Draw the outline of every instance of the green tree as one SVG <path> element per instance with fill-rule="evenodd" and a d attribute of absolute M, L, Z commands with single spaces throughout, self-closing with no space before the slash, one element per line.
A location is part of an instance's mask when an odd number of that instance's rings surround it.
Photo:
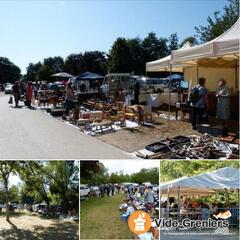
<path fill-rule="evenodd" d="M 195 37 L 194 36 L 190 36 L 186 38 L 180 43 L 179 47 L 181 48 L 186 42 L 189 42 L 192 46 L 197 45 L 197 41 Z"/>
<path fill-rule="evenodd" d="M 177 50 L 178 48 L 178 38 L 177 33 L 173 33 L 175 34 L 171 34 L 168 40 L 169 55 L 170 54 L 171 54 L 172 49 L 173 50 Z"/>
<path fill-rule="evenodd" d="M 161 182 L 162 182 L 182 177 L 183 176 L 192 176 L 194 175 L 203 173 L 207 171 L 212 171 L 221 168 L 229 166 L 233 166 L 234 167 L 239 168 L 239 162 L 237 161 L 218 161 L 220 162 L 212 161 L 201 161 L 198 160 L 194 161 L 161 161 L 160 166 L 160 178 Z"/>
<path fill-rule="evenodd" d="M 114 42 L 109 55 L 108 64 L 110 72 L 129 73 L 133 71 L 132 64 L 132 56 L 130 48 L 128 42 L 125 38 L 116 38 L 118 39 Z"/>
<path fill-rule="evenodd" d="M 46 177 L 44 174 L 44 168 L 46 163 L 45 163 L 38 161 L 29 161 L 24 163 L 24 167 L 23 165 L 20 172 L 19 170 L 20 179 L 24 182 L 25 186 L 25 191 L 29 193 L 31 192 L 34 196 L 42 201 L 46 202 L 47 205 L 50 205 L 50 201 L 51 201 L 48 196 L 48 191 L 49 187 L 48 186 L 48 182 Z"/>
<path fill-rule="evenodd" d="M 39 70 L 42 66 L 41 62 L 37 62 L 36 64 L 32 63 L 29 63 L 28 67 L 26 69 L 26 73 L 23 77 L 23 80 L 26 82 L 30 81 L 33 82 L 37 80 L 36 77 Z"/>
<path fill-rule="evenodd" d="M 1 161 L 0 164 L 0 180 L 2 181 L 3 187 L 3 192 L 5 197 L 6 211 L 6 221 L 10 222 L 9 214 L 9 210 L 10 192 L 9 179 L 10 175 L 15 174 L 16 174 L 18 166 L 19 163 L 12 161 Z"/>
<path fill-rule="evenodd" d="M 53 71 L 48 65 L 42 65 L 38 70 L 37 74 L 36 75 L 36 80 L 39 81 L 46 81 L 50 82 L 53 81 L 53 78 L 50 76 L 55 73 Z"/>
<path fill-rule="evenodd" d="M 168 53 L 169 52 L 167 44 L 167 39 L 165 38 L 157 38 L 156 34 L 152 32 L 148 34 L 148 36 L 142 41 L 143 55 L 143 60 L 145 63 L 151 61 L 153 61 L 160 58 L 165 57 Z"/>
<path fill-rule="evenodd" d="M 79 75 L 80 71 L 80 66 L 83 61 L 83 54 L 81 53 L 77 54 L 72 54 L 68 55 L 65 61 L 64 65 L 65 71 L 75 76 Z"/>
<path fill-rule="evenodd" d="M 83 61 L 81 65 L 80 63 L 79 73 L 82 73 L 88 71 L 96 73 L 105 75 L 107 72 L 107 66 L 106 62 L 105 53 L 104 52 L 96 51 L 86 51 L 83 55 Z"/>
<path fill-rule="evenodd" d="M 195 27 L 195 29 L 197 33 L 197 37 L 200 41 L 202 43 L 207 42 L 219 36 L 226 31 L 236 22 L 239 17 L 239 1 L 237 0 L 228 0 L 228 4 L 224 7 L 222 15 L 220 11 L 215 12 L 213 17 L 208 16 L 207 21 L 207 26 L 203 26 Z"/>
<path fill-rule="evenodd" d="M 77 164 L 73 161 L 50 161 L 48 163 L 44 169 L 44 173 L 46 177 L 49 187 L 50 193 L 59 196 L 60 202 L 60 204 L 64 207 L 65 211 L 70 210 L 68 209 L 78 208 L 79 194 L 79 174 L 78 164 Z"/>
<path fill-rule="evenodd" d="M 138 74 L 141 75 L 145 73 L 145 63 L 143 57 L 143 53 L 142 40 L 138 37 L 135 38 L 126 40 L 129 47 L 131 56 L 131 68 L 134 73 L 134 74 Z"/>
<path fill-rule="evenodd" d="M 48 67 L 51 71 L 51 72 L 55 73 L 62 72 L 64 69 L 64 62 L 63 58 L 59 56 L 54 56 L 56 57 L 49 57 L 44 59 L 43 61 L 43 65 L 48 66 Z"/>
<path fill-rule="evenodd" d="M 13 63 L 7 58 L 3 57 L 0 57 L 0 83 L 2 84 L 8 82 L 14 83 L 15 81 L 20 80 L 21 75 L 21 71 L 20 68 Z"/>

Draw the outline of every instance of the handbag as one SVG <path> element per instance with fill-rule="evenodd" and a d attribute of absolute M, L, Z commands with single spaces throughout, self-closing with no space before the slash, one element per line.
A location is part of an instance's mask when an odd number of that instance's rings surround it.
<path fill-rule="evenodd" d="M 8 102 L 8 104 L 13 104 L 13 97 L 11 95 Z"/>

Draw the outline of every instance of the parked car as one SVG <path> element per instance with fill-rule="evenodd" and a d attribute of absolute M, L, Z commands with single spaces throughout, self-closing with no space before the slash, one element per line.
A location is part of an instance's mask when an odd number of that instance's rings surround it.
<path fill-rule="evenodd" d="M 51 213 L 56 216 L 58 216 L 62 214 L 63 214 L 63 207 L 59 206 L 51 206 Z"/>
<path fill-rule="evenodd" d="M 165 79 L 159 78 L 148 78 L 147 81 L 148 86 L 154 89 L 155 90 L 159 90 L 163 91 L 164 88 L 166 88 L 166 84 L 164 80 Z"/>
<path fill-rule="evenodd" d="M 80 184 L 80 197 L 82 198 L 89 197 L 90 193 L 90 187 L 89 189 L 88 185 L 84 184 Z"/>
<path fill-rule="evenodd" d="M 39 210 L 46 209 L 47 205 L 45 204 L 35 204 L 34 206 L 34 210 L 35 212 L 39 212 Z M 40 210 L 40 212 L 41 212 L 41 211 Z"/>
<path fill-rule="evenodd" d="M 4 93 L 7 94 L 12 94 L 12 89 L 13 85 L 11 84 L 7 84 L 4 90 Z"/>
<path fill-rule="evenodd" d="M 152 185 L 153 191 L 157 191 L 155 192 L 159 191 L 159 186 L 156 184 L 154 184 Z"/>
<path fill-rule="evenodd" d="M 109 97 L 116 89 L 118 84 L 124 90 L 128 90 L 130 86 L 132 86 L 133 85 L 135 80 L 132 74 L 128 73 L 110 73 L 112 74 L 107 74 L 104 79 L 103 83 L 101 87 L 101 90 L 104 95 L 104 96 Z"/>

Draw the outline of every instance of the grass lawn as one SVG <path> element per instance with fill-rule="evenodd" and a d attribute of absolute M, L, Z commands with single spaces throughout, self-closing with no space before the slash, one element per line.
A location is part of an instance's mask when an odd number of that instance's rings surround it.
<path fill-rule="evenodd" d="M 87 200 L 81 201 L 80 214 L 80 235 L 81 239 L 132 239 L 133 236 L 128 227 L 127 223 L 120 220 L 119 204 L 121 204 L 124 198 L 123 194 L 119 194 L 114 196 L 109 197 L 105 196 L 104 198 L 96 198 L 94 197 Z"/>

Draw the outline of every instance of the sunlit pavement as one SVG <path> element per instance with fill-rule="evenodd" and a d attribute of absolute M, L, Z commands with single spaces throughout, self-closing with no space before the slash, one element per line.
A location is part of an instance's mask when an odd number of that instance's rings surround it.
<path fill-rule="evenodd" d="M 128 154 L 93 137 L 88 136 L 56 119 L 44 113 L 43 110 L 31 110 L 23 106 L 23 102 L 20 103 L 21 108 L 13 108 L 8 102 L 10 95 L 4 95 L 1 91 L 0 96 L 0 159 L 6 160 L 11 159 L 90 159 L 124 159 L 129 158 Z"/>

